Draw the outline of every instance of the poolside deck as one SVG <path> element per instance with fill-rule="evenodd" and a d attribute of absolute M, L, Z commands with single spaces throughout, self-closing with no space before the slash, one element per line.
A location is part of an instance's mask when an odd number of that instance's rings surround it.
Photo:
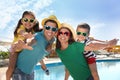
<path fill-rule="evenodd" d="M 45 64 L 56 63 L 60 62 L 62 61 L 58 58 L 45 58 L 44 60 Z M 4 65 L 6 66 L 0 67 L 0 80 L 7 80 L 5 78 L 5 74 L 7 69 L 7 65 Z M 110 57 L 106 57 L 102 58 L 97 58 L 97 60 L 112 60 L 116 59 L 120 60 L 120 58 Z M 8 62 L 8 61 L 7 59 L 5 63 L 7 64 Z M 41 65 L 39 63 L 36 65 Z"/>

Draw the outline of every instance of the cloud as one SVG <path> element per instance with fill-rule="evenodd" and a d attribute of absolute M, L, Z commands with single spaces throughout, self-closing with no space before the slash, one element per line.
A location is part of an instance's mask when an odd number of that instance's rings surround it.
<path fill-rule="evenodd" d="M 45 15 L 49 15 L 49 13 L 53 13 L 55 11 L 51 10 L 50 11 L 49 6 L 55 1 L 53 0 L 29 0 L 31 1 L 26 0 L 22 0 L 18 1 L 14 0 L 9 1 L 9 0 L 6 1 L 6 0 L 2 1 L 1 0 L 0 5 L 1 5 L 0 10 L 1 11 L 0 16 L 0 35 L 1 39 L 0 37 L 1 40 L 6 38 L 6 40 L 12 38 L 13 36 L 13 32 L 15 28 L 15 25 L 16 27 L 18 21 L 21 17 L 23 12 L 26 10 L 30 10 L 34 12 L 37 17 L 40 17 L 41 20 L 41 17 Z M 46 12 L 45 8 L 49 9 Z M 2 33 L 5 31 L 6 31 L 6 33 Z M 4 34 L 4 37 L 1 35 Z"/>
<path fill-rule="evenodd" d="M 40 0 L 36 1 L 35 5 L 34 3 L 33 6 L 35 10 L 35 11 L 39 11 L 39 10 L 44 8 L 50 5 L 51 3 L 52 5 L 53 0 L 43 0 L 39 1 Z"/>

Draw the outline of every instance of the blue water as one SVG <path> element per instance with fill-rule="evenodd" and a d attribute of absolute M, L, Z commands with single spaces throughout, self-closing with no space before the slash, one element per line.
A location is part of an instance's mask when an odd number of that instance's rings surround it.
<path fill-rule="evenodd" d="M 120 80 L 120 75 L 119 77 L 120 73 L 120 60 L 99 60 L 98 62 L 97 60 L 97 65 L 99 76 L 100 76 L 100 80 Z M 64 69 L 64 65 L 61 63 L 55 63 L 51 64 L 47 64 L 47 66 L 50 71 L 50 75 L 48 77 L 41 68 L 40 66 L 36 66 L 35 71 L 35 80 L 64 80 L 64 72 L 65 74 Z M 71 76 L 70 75 L 69 80 L 73 80 Z"/>

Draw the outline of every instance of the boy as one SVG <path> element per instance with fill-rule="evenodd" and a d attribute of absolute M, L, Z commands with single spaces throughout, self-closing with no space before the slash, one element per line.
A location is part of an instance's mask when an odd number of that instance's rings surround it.
<path fill-rule="evenodd" d="M 78 24 L 76 31 L 77 34 L 76 38 L 77 36 L 77 41 L 83 43 L 87 46 L 91 46 L 93 48 L 97 46 L 91 43 L 93 41 L 102 42 L 100 43 L 105 43 L 105 41 L 97 40 L 89 37 L 90 33 L 90 26 L 88 24 L 84 23 L 79 25 Z M 95 80 L 99 80 L 99 76 L 97 71 L 96 60 L 96 56 L 94 52 L 92 51 L 84 51 L 84 55 L 88 64 L 89 67 L 92 75 L 94 79 Z M 68 70 L 66 68 L 65 71 L 65 79 L 63 80 L 68 80 L 69 74 Z"/>

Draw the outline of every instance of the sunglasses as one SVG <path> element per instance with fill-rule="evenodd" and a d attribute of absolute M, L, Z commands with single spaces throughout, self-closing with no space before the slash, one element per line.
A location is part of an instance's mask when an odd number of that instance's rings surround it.
<path fill-rule="evenodd" d="M 36 20 L 34 19 L 30 19 L 24 18 L 22 19 L 24 22 L 28 22 L 32 23 Z"/>
<path fill-rule="evenodd" d="M 48 26 L 44 25 L 46 26 L 44 26 L 46 30 L 53 30 L 51 31 L 56 32 L 58 29 L 54 27 Z"/>
<path fill-rule="evenodd" d="M 80 35 L 87 36 L 87 33 L 79 32 L 77 32 L 77 35 Z"/>
<path fill-rule="evenodd" d="M 69 36 L 71 34 L 68 32 L 58 32 L 58 36 L 62 34 L 62 35 Z"/>

